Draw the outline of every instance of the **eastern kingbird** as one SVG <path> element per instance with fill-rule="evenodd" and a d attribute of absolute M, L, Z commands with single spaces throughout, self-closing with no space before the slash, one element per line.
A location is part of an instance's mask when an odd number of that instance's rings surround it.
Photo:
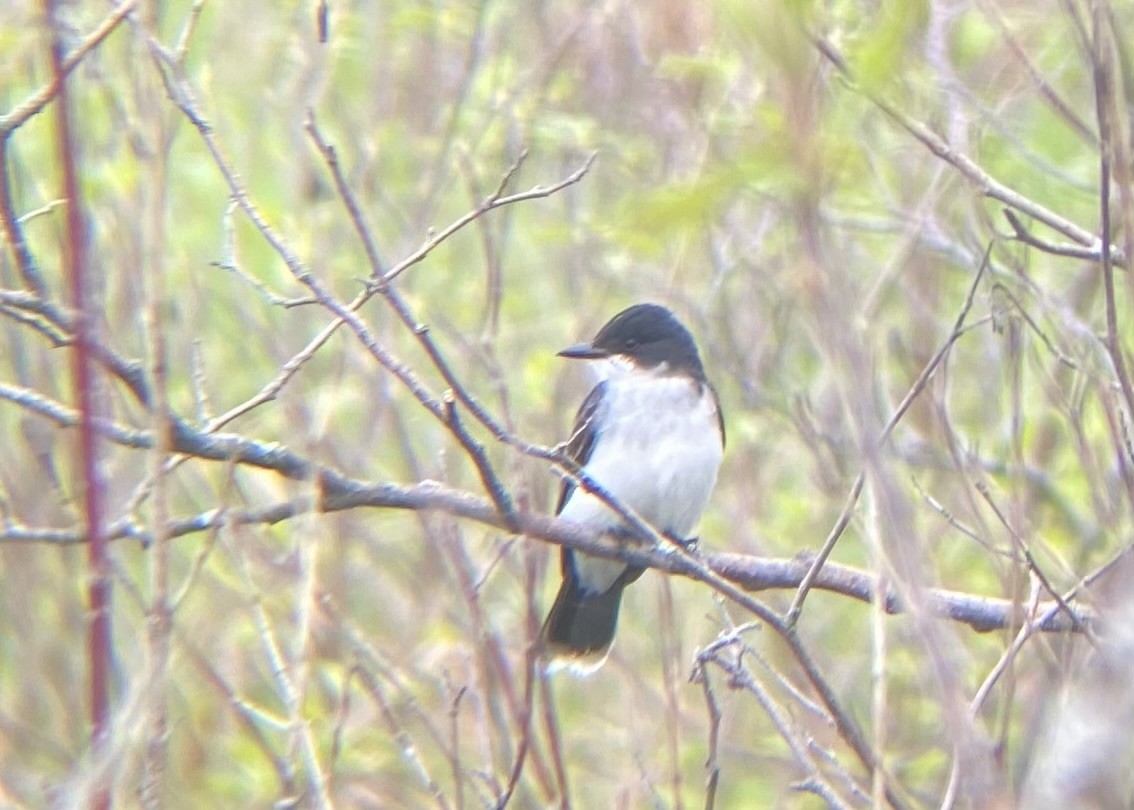
<path fill-rule="evenodd" d="M 590 479 L 661 532 L 678 541 L 686 541 L 698 521 L 714 487 L 725 443 L 725 432 L 717 394 L 706 378 L 694 338 L 667 308 L 654 304 L 639 304 L 622 311 L 603 327 L 590 343 L 579 344 L 559 352 L 560 357 L 611 361 L 610 375 L 592 389 L 579 409 L 566 451 Z M 587 675 L 603 664 L 612 644 L 623 589 L 642 575 L 643 568 L 562 548 L 561 557 L 562 585 L 542 629 L 542 641 L 552 669 L 567 669 Z M 599 530 L 615 533 L 625 528 L 622 520 L 599 499 L 565 478 L 555 514 Z"/>

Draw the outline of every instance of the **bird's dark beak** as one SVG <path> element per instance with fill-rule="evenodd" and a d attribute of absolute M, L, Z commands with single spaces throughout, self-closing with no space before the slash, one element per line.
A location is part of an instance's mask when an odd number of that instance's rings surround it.
<path fill-rule="evenodd" d="M 608 352 L 598 349 L 588 343 L 581 343 L 569 347 L 557 352 L 557 356 L 574 359 L 602 359 L 609 356 Z"/>

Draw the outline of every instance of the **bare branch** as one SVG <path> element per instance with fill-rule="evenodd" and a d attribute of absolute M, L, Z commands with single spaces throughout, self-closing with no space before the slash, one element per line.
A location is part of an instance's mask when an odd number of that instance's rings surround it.
<path fill-rule="evenodd" d="M 850 801 L 841 797 L 823 774 L 810 749 L 805 734 L 795 727 L 788 712 L 776 701 L 764 686 L 750 671 L 739 656 L 726 658 L 722 647 L 714 646 L 698 655 L 697 665 L 702 671 L 702 683 L 707 685 L 708 681 L 703 671 L 708 663 L 716 664 L 728 677 L 728 683 L 731 688 L 746 691 L 754 697 L 787 745 L 803 774 L 803 780 L 797 785 L 797 789 L 815 793 L 823 798 L 831 810 L 848 810 L 852 805 Z M 719 716 L 713 721 L 714 727 L 719 727 Z M 717 707 L 710 701 L 710 712 Z M 736 643 L 744 644 L 734 637 Z M 712 692 L 706 691 L 708 697 Z"/>
<path fill-rule="evenodd" d="M 1100 254 L 1090 248 L 1063 243 L 1050 242 L 1034 236 L 1026 227 L 1018 215 L 1010 208 L 1005 208 L 1001 210 L 1012 227 L 1016 239 L 1023 243 L 1049 254 L 1069 258 L 1094 261 L 1100 260 Z"/>
<path fill-rule="evenodd" d="M 581 166 L 569 176 L 548 187 L 536 186 L 529 190 L 505 197 L 490 197 L 483 205 L 459 218 L 445 229 L 425 242 L 417 251 L 396 265 L 383 275 L 382 280 L 388 282 L 400 275 L 406 270 L 425 259 L 434 249 L 457 232 L 487 212 L 497 208 L 525 201 L 549 197 L 566 188 L 579 182 L 586 175 L 597 156 L 598 152 L 592 152 Z"/>
<path fill-rule="evenodd" d="M 9 134 L 0 134 L 0 228 L 5 241 L 10 245 L 14 253 L 19 271 L 25 285 L 37 296 L 43 296 L 46 292 L 46 285 L 35 259 L 27 242 L 22 225 L 24 220 L 16 214 L 12 197 L 10 181 L 11 176 L 9 148 L 11 141 Z"/>
<path fill-rule="evenodd" d="M 1125 152 L 1119 152 L 1117 141 L 1122 139 L 1121 129 L 1115 121 L 1115 57 L 1112 30 L 1107 20 L 1108 8 L 1107 3 L 1099 2 L 1094 6 L 1091 56 L 1097 118 L 1101 142 L 1099 153 L 1099 190 L 1100 223 L 1104 244 L 1110 244 L 1111 224 L 1110 200 L 1113 164 Z M 1102 258 L 1105 296 L 1106 334 L 1104 342 L 1120 387 L 1127 417 L 1134 416 L 1134 388 L 1129 375 L 1119 332 L 1114 275 L 1114 265 L 1126 266 L 1126 258 L 1116 249 L 1104 251 Z M 1119 454 L 1118 460 L 1127 491 L 1127 497 L 1134 502 L 1134 474 L 1131 470 L 1132 459 L 1126 454 Z M 1120 198 L 1128 205 L 1129 189 L 1120 185 Z"/>
<path fill-rule="evenodd" d="M 1001 524 L 1008 532 L 1024 557 L 1029 569 L 1040 583 L 1045 591 L 1051 596 L 1072 622 L 1075 630 L 1085 632 L 1086 628 L 1081 624 L 1073 609 L 1066 603 L 1037 563 L 1027 543 L 1011 525 L 1001 510 L 995 502 L 986 484 L 982 481 L 978 481 L 975 487 L 992 510 Z"/>
<path fill-rule="evenodd" d="M 1103 255 L 1103 241 L 1090 232 L 1004 184 L 995 178 L 970 157 L 954 148 L 925 124 L 913 118 L 892 104 L 878 96 L 856 87 L 857 92 L 861 93 L 936 156 L 952 166 L 984 196 L 997 200 L 1044 224 L 1078 244 L 1089 249 L 1094 260 L 1101 260 Z M 853 87 L 854 77 L 849 65 L 845 59 L 832 44 L 816 35 L 812 40 L 818 50 Z M 1112 245 L 1110 253 L 1121 263 L 1126 262 L 1120 251 Z"/>
<path fill-rule="evenodd" d="M 40 112 L 58 93 L 64 80 L 87 55 L 92 51 L 133 11 L 137 4 L 137 0 L 123 0 L 106 18 L 69 53 L 62 58 L 58 72 L 54 74 L 51 81 L 31 96 L 23 103 L 0 118 L 0 141 L 6 141 L 10 134 Z"/>
<path fill-rule="evenodd" d="M 895 427 L 932 378 L 956 342 L 965 332 L 964 323 L 971 309 L 976 291 L 984 274 L 993 245 L 989 243 L 953 328 L 945 342 L 919 375 L 885 425 L 878 439 L 879 446 L 885 444 Z M 865 471 L 860 471 L 853 484 L 840 515 L 812 564 L 813 569 L 803 581 L 786 615 L 787 626 L 793 627 L 798 620 L 805 600 L 812 583 L 845 530 L 861 492 L 865 481 Z"/>
<path fill-rule="evenodd" d="M 377 289 L 395 311 L 403 323 L 419 340 L 452 389 L 444 397 L 442 420 L 472 461 L 486 489 L 504 515 L 511 515 L 514 510 L 511 497 L 489 461 L 483 447 L 467 431 L 459 419 L 454 396 L 459 396 L 462 402 L 476 402 L 452 372 L 428 332 L 428 328 L 416 320 L 401 297 L 389 282 L 377 284 Z M 360 207 L 342 173 L 335 150 L 322 136 L 313 117 L 309 117 L 307 128 L 330 169 L 340 196 L 346 207 L 370 262 L 372 277 L 381 277 L 381 265 L 373 235 L 363 217 Z"/>
<path fill-rule="evenodd" d="M 1042 74 L 1040 70 L 1011 30 L 1000 9 L 995 3 L 985 1 L 980 3 L 980 7 L 987 17 L 995 24 L 1004 40 L 1027 73 L 1041 96 L 1063 121 L 1084 141 L 1092 147 L 1097 147 L 1099 143 L 1098 137 L 1070 104 L 1063 99 Z"/>
<path fill-rule="evenodd" d="M 179 537 L 229 525 L 274 524 L 316 509 L 327 513 L 365 507 L 445 513 L 497 528 L 506 528 L 504 519 L 491 502 L 431 481 L 405 486 L 338 478 L 336 484 L 325 489 L 323 500 L 297 499 L 254 510 L 210 510 L 190 518 L 172 520 L 167 530 L 170 537 Z M 519 511 L 515 515 L 520 531 L 526 536 L 603 557 L 618 560 L 700 580 L 702 573 L 681 558 L 658 549 L 614 542 L 575 523 L 536 513 Z M 719 577 L 752 592 L 799 588 L 813 561 L 807 554 L 785 559 L 719 552 L 704 554 L 704 566 Z M 1018 626 L 1023 617 L 1018 605 L 1010 600 L 932 588 L 926 590 L 928 610 L 934 615 L 964 624 L 983 632 Z M 869 604 L 875 599 L 878 578 L 864 570 L 828 562 L 813 581 L 812 588 L 838 594 Z M 1038 632 L 1064 633 L 1092 625 L 1096 617 L 1086 608 L 1068 605 L 1070 617 L 1054 602 L 1041 604 L 1042 618 L 1033 625 Z M 87 542 L 81 530 L 38 529 L 13 525 L 0 529 L 0 543 L 78 544 Z M 136 525 L 118 521 L 107 529 L 109 538 L 149 541 L 148 532 Z M 885 598 L 885 612 L 897 615 L 906 609 L 892 591 Z"/>

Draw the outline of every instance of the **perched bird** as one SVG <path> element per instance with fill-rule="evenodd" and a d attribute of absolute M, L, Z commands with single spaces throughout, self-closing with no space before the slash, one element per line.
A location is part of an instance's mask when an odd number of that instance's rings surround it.
<path fill-rule="evenodd" d="M 566 451 L 594 483 L 664 534 L 680 542 L 688 540 L 707 503 L 716 480 L 726 440 L 718 396 L 707 379 L 693 337 L 667 308 L 654 304 L 639 304 L 622 311 L 606 324 L 589 343 L 579 344 L 559 352 L 559 357 L 612 361 L 609 375 L 592 389 L 579 409 Z M 612 645 L 623 589 L 642 575 L 644 569 L 562 548 L 561 557 L 562 584 L 541 632 L 550 670 L 568 669 L 578 674 L 590 674 L 604 662 Z M 601 500 L 565 478 L 556 511 L 559 516 L 611 534 L 625 531 L 624 521 Z"/>

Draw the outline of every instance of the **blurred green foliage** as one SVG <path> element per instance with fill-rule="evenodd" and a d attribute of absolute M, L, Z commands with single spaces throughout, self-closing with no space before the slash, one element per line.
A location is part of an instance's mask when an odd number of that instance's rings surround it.
<path fill-rule="evenodd" d="M 335 149 L 387 269 L 489 197 L 523 149 L 528 154 L 504 194 L 555 184 L 598 155 L 580 184 L 481 216 L 399 277 L 396 286 L 470 391 L 519 436 L 547 445 L 563 440 L 590 378 L 553 356 L 632 302 L 654 299 L 674 308 L 695 331 L 722 397 L 730 440 L 721 480 L 700 532 L 706 548 L 785 558 L 823 543 L 882 425 L 952 329 L 988 241 L 998 241 L 964 336 L 884 448 L 857 513 L 832 559 L 894 575 L 883 560 L 908 548 L 924 584 L 995 597 L 1019 598 L 1027 572 L 1008 560 L 1012 536 L 972 490 L 981 479 L 1062 590 L 1113 555 L 1130 531 L 1130 506 L 1121 478 L 1127 428 L 1098 336 L 1105 327 L 1098 267 L 1012 244 L 1000 210 L 869 101 L 876 95 L 929 126 L 1003 182 L 1089 230 L 1098 224 L 1098 148 L 1045 99 L 1019 53 L 1092 130 L 1094 87 L 1066 4 L 824 3 L 783 1 L 687 3 L 330 2 L 330 40 L 316 39 L 316 1 L 205 3 L 186 42 L 186 75 L 204 115 L 263 217 L 339 300 L 353 299 L 371 270 L 355 229 L 304 126 L 310 110 Z M 558 550 L 441 516 L 354 511 L 186 536 L 170 544 L 176 632 L 165 698 L 169 719 L 163 806 L 316 806 L 298 729 L 307 728 L 329 795 L 339 807 L 489 806 L 505 785 L 520 739 L 525 645 L 558 580 Z M 81 132 L 82 179 L 107 343 L 124 356 L 145 361 L 153 338 L 142 317 L 149 296 L 159 291 L 171 410 L 196 425 L 255 396 L 332 318 L 317 305 L 275 306 L 308 295 L 257 229 L 230 206 L 229 189 L 198 134 L 167 96 L 146 37 L 174 48 L 194 5 L 184 0 L 129 19 L 82 63 L 71 80 Z M 650 575 L 629 591 L 613 659 L 592 679 L 553 681 L 561 754 L 574 807 L 702 806 L 710 728 L 700 687 L 687 682 L 693 655 L 742 611 L 714 601 L 707 588 Z M 74 784 L 86 768 L 84 549 L 0 544 L 0 803 L 48 807 L 54 788 Z M 288 447 L 357 478 L 402 483 L 431 479 L 481 495 L 479 480 L 450 435 L 342 328 L 272 400 L 224 429 Z M 817 593 L 803 614 L 800 635 L 899 783 L 935 807 L 953 766 L 944 699 L 915 621 L 887 619 L 887 728 L 875 728 L 871 608 Z M 722 713 L 718 807 L 821 807 L 821 799 L 792 787 L 807 776 L 757 701 L 710 666 Z M 72 434 L 59 430 L 51 454 L 60 485 L 26 441 L 20 408 L 0 400 L 0 513 L 10 524 L 71 529 L 79 520 Z M 115 545 L 117 705 L 123 713 L 115 804 L 135 805 L 146 747 L 130 708 L 144 685 L 150 552 L 125 540 Z M 266 506 L 311 490 L 268 473 L 189 460 L 168 477 L 171 516 Z M 1031 649 L 976 719 L 1007 751 L 1002 778 L 1018 783 L 1056 658 Z M 49 32 L 35 3 L 0 8 L 0 113 L 10 112 L 47 80 Z M 769 631 L 744 636 L 764 662 L 749 662 L 802 737 L 821 749 L 821 767 L 870 779 L 826 721 L 807 713 L 775 674 L 802 684 L 797 665 Z M 5 169 L 19 216 L 60 197 L 52 106 L 13 133 Z M 0 310 L 0 381 L 71 403 L 68 356 Z M 511 491 L 531 510 L 550 510 L 557 481 L 545 467 L 506 449 L 462 411 Z M 970 698 L 1012 637 L 940 624 L 962 694 Z M 552 750 L 537 689 L 530 752 L 510 807 L 546 807 L 558 802 Z M 438 395 L 444 381 L 379 295 L 360 310 L 378 340 Z M 65 211 L 60 205 L 23 223 L 28 243 L 60 302 Z M 107 446 L 110 516 L 122 518 L 153 464 L 147 455 Z M 1041 334 L 1014 316 L 1011 334 L 995 334 L 986 318 L 991 283 L 1005 284 Z M 150 419 L 120 386 L 104 383 L 114 420 L 148 429 Z M 304 699 L 291 718 L 267 642 L 273 639 Z M 107 8 L 92 3 L 67 8 L 76 37 L 93 29 Z M 850 82 L 821 57 L 810 36 L 822 36 L 848 59 Z M 13 252 L 3 245 L 0 288 L 20 288 Z M 134 517 L 152 520 L 152 502 L 142 498 Z M 761 595 L 783 611 L 792 593 Z M 1115 26 L 1129 25 L 1130 9 L 1115 8 Z"/>

